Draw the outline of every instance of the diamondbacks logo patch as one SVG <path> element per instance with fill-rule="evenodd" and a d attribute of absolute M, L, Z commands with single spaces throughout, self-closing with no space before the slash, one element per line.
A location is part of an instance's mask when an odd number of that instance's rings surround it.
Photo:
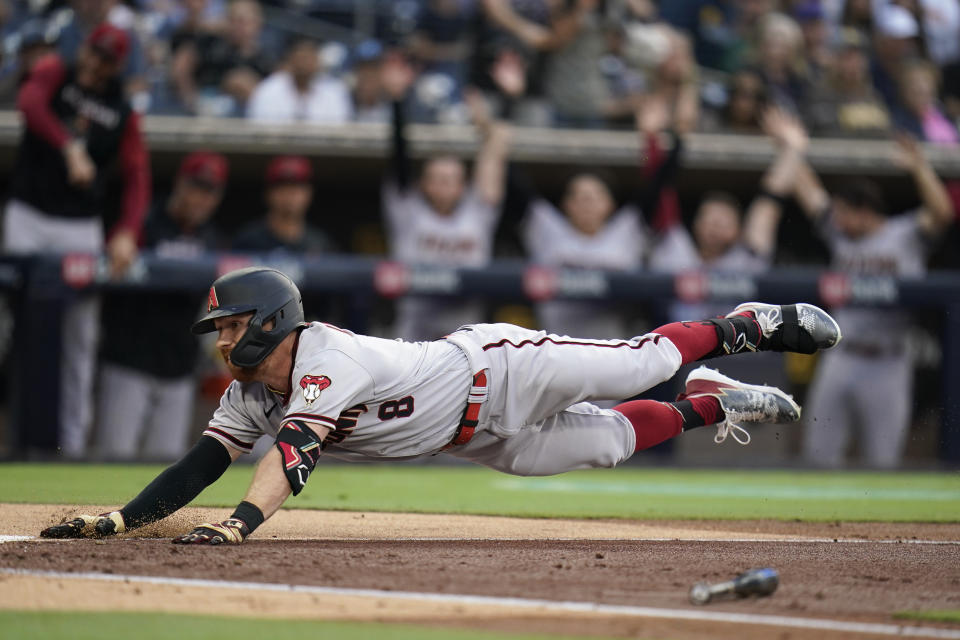
<path fill-rule="evenodd" d="M 318 376 L 310 375 L 304 375 L 301 379 L 299 384 L 303 390 L 303 394 L 306 401 L 309 404 L 319 398 L 321 392 L 332 384 L 331 378 L 323 375 Z"/>
<path fill-rule="evenodd" d="M 209 291 L 208 298 L 208 313 L 213 310 L 219 307 L 219 304 L 215 287 L 211 287 Z"/>

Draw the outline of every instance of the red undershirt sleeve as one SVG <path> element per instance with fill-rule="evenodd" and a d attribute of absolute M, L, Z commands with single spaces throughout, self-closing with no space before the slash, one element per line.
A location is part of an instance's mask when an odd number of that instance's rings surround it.
<path fill-rule="evenodd" d="M 143 138 L 140 126 L 140 115 L 133 111 L 127 120 L 120 148 L 120 159 L 124 180 L 124 190 L 121 211 L 121 217 L 111 232 L 111 235 L 121 230 L 131 231 L 138 239 L 149 204 L 151 189 L 151 181 L 149 156 Z"/>
<path fill-rule="evenodd" d="M 17 105 L 24 117 L 26 126 L 32 133 L 40 137 L 56 148 L 61 149 L 70 141 L 70 135 L 51 108 L 50 103 L 51 99 L 63 81 L 66 72 L 63 64 L 57 55 L 52 54 L 38 60 L 18 93 Z"/>
<path fill-rule="evenodd" d="M 645 148 L 641 153 L 641 175 L 648 185 L 641 207 L 645 214 L 651 215 L 649 219 L 654 230 L 660 233 L 665 232 L 681 222 L 679 201 L 675 183 L 678 158 L 680 152 L 681 140 L 673 135 L 674 147 L 668 155 L 661 146 L 658 134 L 646 134 L 645 139 Z M 645 152 L 646 159 L 642 158 Z"/>

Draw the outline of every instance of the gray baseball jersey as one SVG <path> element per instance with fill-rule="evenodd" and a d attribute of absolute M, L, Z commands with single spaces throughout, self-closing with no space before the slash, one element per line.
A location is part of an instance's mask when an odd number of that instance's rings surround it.
<path fill-rule="evenodd" d="M 861 427 L 860 449 L 866 461 L 873 466 L 892 467 L 899 463 L 909 429 L 912 400 L 913 366 L 904 341 L 912 319 L 905 311 L 845 307 L 836 309 L 833 314 L 844 334 L 844 340 L 837 349 L 823 355 L 810 394 L 804 438 L 804 456 L 812 463 L 831 467 L 842 466 L 854 426 Z M 920 228 L 918 212 L 909 212 L 889 218 L 876 232 L 860 238 L 851 238 L 839 232 L 827 215 L 821 220 L 820 230 L 832 253 L 832 268 L 849 274 L 873 276 L 917 276 L 925 273 L 930 244 Z"/>
<path fill-rule="evenodd" d="M 914 211 L 891 217 L 876 232 L 860 238 L 851 238 L 839 232 L 833 224 L 829 215 L 824 216 L 820 225 L 820 231 L 830 250 L 832 258 L 831 267 L 838 271 L 858 275 L 889 276 L 920 276 L 926 271 L 926 262 L 931 245 L 920 229 L 918 212 Z M 833 313 L 845 335 L 845 342 L 862 344 L 883 345 L 903 339 L 910 324 L 910 315 L 905 312 L 868 309 L 842 308 Z"/>
<path fill-rule="evenodd" d="M 333 429 L 328 439 L 332 445 L 349 439 L 349 449 L 366 455 L 388 457 L 415 455 L 438 449 L 451 440 L 464 406 L 450 397 L 465 398 L 471 381 L 467 360 L 459 349 L 444 341 L 411 343 L 358 335 L 329 325 L 314 323 L 299 333 L 290 380 L 292 391 L 288 399 L 259 383 L 242 383 L 235 381 L 229 386 L 205 433 L 243 451 L 251 450 L 255 441 L 263 434 L 274 436 L 287 421 L 300 419 Z"/>
<path fill-rule="evenodd" d="M 448 217 L 436 213 L 415 187 L 400 191 L 395 184 L 389 181 L 384 184 L 382 195 L 392 258 L 405 263 L 473 267 L 485 266 L 491 258 L 493 238 L 499 215 L 499 206 L 485 202 L 473 188 L 468 188 L 458 205 Z M 480 304 L 470 301 L 422 297 L 409 297 L 400 301 L 397 307 L 397 332 L 401 337 L 411 340 L 428 340 L 437 338 L 464 324 L 478 321 L 483 308 Z"/>
<path fill-rule="evenodd" d="M 604 227 L 594 235 L 584 234 L 573 226 L 564 214 L 547 201 L 539 199 L 532 203 L 523 226 L 523 239 L 527 253 L 534 262 L 548 266 L 618 270 L 631 270 L 641 267 L 647 246 L 647 233 L 636 207 L 625 206 L 614 213 Z M 540 303 L 537 308 L 540 324 L 549 331 L 570 336 L 599 336 L 608 338 L 626 334 L 622 316 L 601 302 L 590 302 L 557 300 Z"/>
<path fill-rule="evenodd" d="M 477 433 L 470 442 L 449 449 L 449 453 L 505 472 L 526 475 L 552 474 L 574 469 L 616 465 L 634 453 L 635 433 L 627 418 L 615 411 L 601 409 L 586 401 L 628 398 L 672 376 L 681 364 L 681 354 L 668 339 L 652 334 L 625 340 L 576 340 L 504 324 L 468 326 L 434 343 L 410 343 L 357 335 L 322 323 L 312 323 L 301 331 L 294 349 L 289 398 L 258 383 L 231 383 L 204 434 L 246 453 L 262 435 L 274 436 L 288 421 L 299 420 L 331 428 L 324 446 L 325 453 L 342 459 L 403 458 L 441 451 L 454 437 L 468 400 L 482 402 Z M 486 371 L 488 383 L 485 388 L 472 387 L 474 372 Z"/>
<path fill-rule="evenodd" d="M 499 214 L 499 207 L 484 201 L 474 189 L 469 187 L 450 216 L 438 215 L 415 187 L 400 192 L 394 183 L 386 182 L 382 190 L 383 206 L 388 228 L 391 256 L 400 262 L 473 267 L 485 266 L 492 256 L 492 241 Z"/>
<path fill-rule="evenodd" d="M 650 270 L 669 273 L 677 273 L 700 270 L 721 273 L 725 272 L 751 274 L 759 273 L 767 269 L 771 263 L 769 259 L 758 255 L 742 244 L 735 244 L 730 249 L 713 261 L 705 263 L 699 252 L 691 235 L 682 225 L 677 224 L 661 235 L 651 252 L 649 266 Z M 729 312 L 729 305 L 721 303 L 696 303 L 674 302 L 670 308 L 670 319 L 674 321 L 684 321 L 711 317 Z"/>

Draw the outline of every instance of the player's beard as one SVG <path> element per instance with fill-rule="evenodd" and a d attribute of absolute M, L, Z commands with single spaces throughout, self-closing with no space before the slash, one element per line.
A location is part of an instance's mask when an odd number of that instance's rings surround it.
<path fill-rule="evenodd" d="M 259 367 L 250 368 L 246 367 L 241 367 L 233 363 L 230 358 L 231 350 L 228 351 L 224 350 L 221 354 L 228 369 L 234 379 L 240 382 L 252 382 L 256 380 L 256 374 Z"/>

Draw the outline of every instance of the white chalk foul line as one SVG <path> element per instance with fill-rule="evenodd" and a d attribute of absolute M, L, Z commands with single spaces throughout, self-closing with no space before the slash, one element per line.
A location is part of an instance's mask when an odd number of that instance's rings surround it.
<path fill-rule="evenodd" d="M 534 541 L 543 542 L 592 542 L 599 543 L 622 542 L 699 542 L 742 543 L 777 543 L 884 544 L 929 545 L 960 545 L 960 540 L 871 539 L 853 538 L 737 538 L 711 537 L 628 537 L 608 538 L 562 537 L 493 537 L 405 537 L 383 538 L 331 537 L 333 538 L 297 538 L 297 540 L 359 542 L 526 542 Z"/>
<path fill-rule="evenodd" d="M 825 543 L 848 544 L 893 544 L 916 545 L 960 545 L 960 540 L 879 539 L 798 537 L 794 538 L 736 538 L 714 537 L 638 537 L 600 538 L 568 537 L 544 537 L 535 539 L 542 542 L 714 542 L 727 543 Z M 296 538 L 294 540 L 352 542 L 525 542 L 533 538 L 513 537 L 509 538 L 499 537 L 493 538 L 471 537 L 441 537 L 412 536 L 408 537 L 378 538 L 340 537 L 310 538 Z M 0 544 L 7 542 L 33 541 L 44 542 L 48 540 L 26 535 L 0 535 Z M 127 539 L 148 540 L 161 538 L 134 538 Z"/>
<path fill-rule="evenodd" d="M 208 587 L 220 589 L 252 590 L 332 596 L 347 596 L 401 600 L 517 608 L 555 612 L 592 613 L 647 618 L 657 618 L 812 629 L 849 633 L 956 640 L 960 639 L 960 629 L 951 629 L 878 623 L 865 623 L 826 619 L 754 614 L 600 604 L 591 602 L 559 601 L 506 597 L 395 591 L 252 582 L 94 573 L 76 573 L 0 568 L 0 574 L 65 579 L 129 583 L 141 583 L 185 587 Z"/>

